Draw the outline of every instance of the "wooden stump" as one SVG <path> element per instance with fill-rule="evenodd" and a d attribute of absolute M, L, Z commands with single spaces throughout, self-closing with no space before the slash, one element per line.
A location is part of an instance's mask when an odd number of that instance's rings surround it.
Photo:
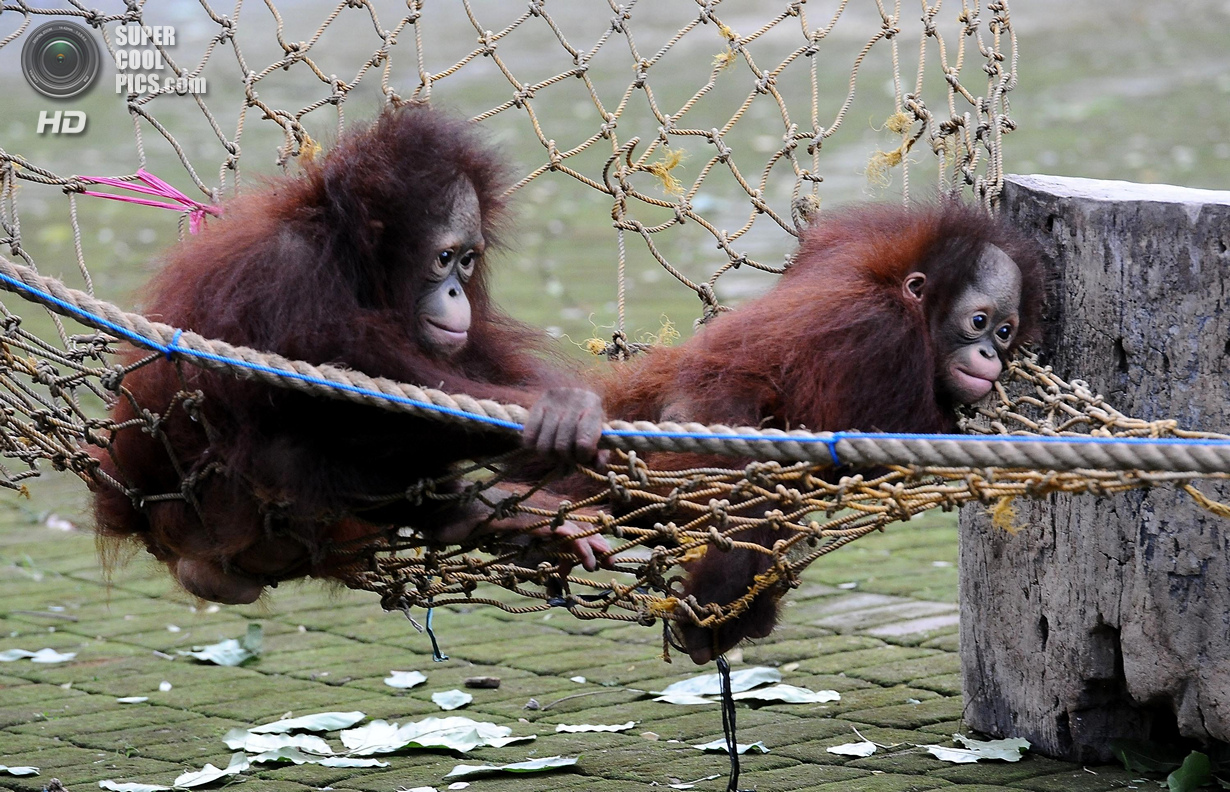
<path fill-rule="evenodd" d="M 1177 736 L 1230 741 L 1230 522 L 1203 511 L 1185 495 L 1161 490 L 1108 497 L 1064 496 L 1016 504 L 1022 530 L 1013 535 L 992 527 L 983 507 L 967 507 L 960 516 L 961 649 L 967 724 L 990 735 L 1026 737 L 1044 755 L 1084 762 L 1111 760 L 1109 742 L 1115 738 L 1162 739 Z M 1044 359 L 1064 379 L 1082 379 L 1125 414 L 1146 419 L 1174 418 L 1185 428 L 1230 433 L 1230 192 L 1054 177 L 1009 177 L 1001 204 L 1007 215 L 1042 241 L 1054 270 Z M 1230 486 L 1199 484 L 1204 493 L 1230 500 Z"/>

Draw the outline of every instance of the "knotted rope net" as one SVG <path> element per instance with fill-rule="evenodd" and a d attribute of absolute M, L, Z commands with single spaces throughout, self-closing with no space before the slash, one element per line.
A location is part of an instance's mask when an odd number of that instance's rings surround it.
<path fill-rule="evenodd" d="M 719 0 L 425 3 L 389 4 L 349 0 L 323 11 L 318 28 L 302 8 L 288 20 L 271 1 L 223 12 L 207 3 L 163 21 L 137 2 L 112 15 L 79 4 L 37 9 L 19 0 L 0 11 L 0 48 L 17 46 L 43 18 L 74 18 L 96 30 L 112 56 L 117 25 L 174 23 L 181 33 L 175 46 L 153 45 L 177 78 L 210 80 L 206 95 L 177 95 L 173 87 L 123 97 L 133 123 L 131 158 L 108 177 L 58 173 L 51 161 L 0 148 L 0 286 L 16 295 L 0 305 L 0 486 L 24 492 L 48 467 L 127 492 L 126 483 L 100 476 L 90 451 L 118 431 L 160 433 L 167 414 L 199 408 L 199 394 L 185 390 L 168 404 L 142 405 L 141 417 L 120 427 L 108 419 L 107 406 L 124 395 L 123 374 L 163 356 L 317 394 L 454 420 L 491 419 L 497 431 L 515 431 L 524 410 L 236 347 L 148 320 L 97 297 L 86 255 L 94 193 L 157 184 L 157 197 L 181 209 L 180 236 L 227 197 L 243 190 L 249 162 L 291 170 L 345 124 L 345 105 L 366 95 L 374 104 L 426 100 L 461 107 L 505 137 L 524 171 L 514 193 L 551 183 L 592 196 L 610 210 L 609 259 L 615 295 L 610 339 L 591 339 L 590 352 L 620 359 L 645 346 L 626 329 L 630 263 L 641 249 L 669 282 L 696 293 L 701 322 L 723 311 L 723 286 L 738 270 L 783 271 L 765 256 L 790 250 L 799 226 L 819 210 L 825 182 L 885 183 L 908 199 L 913 165 L 933 171 L 928 188 L 993 205 L 1002 185 L 1002 137 L 1013 129 L 1007 98 L 1016 81 L 1016 46 L 1006 1 L 923 4 L 907 13 L 900 3 L 776 2 L 727 14 Z M 1104 494 L 1159 485 L 1186 487 L 1206 507 L 1227 513 L 1189 484 L 1230 471 L 1230 437 L 1183 432 L 1171 422 L 1136 421 L 1115 411 L 1080 381 L 1065 382 L 1030 358 L 1015 362 L 993 399 L 964 418 L 965 438 L 901 438 L 695 426 L 611 424 L 605 444 L 618 450 L 607 469 L 582 469 L 599 494 L 543 511 L 523 502 L 536 485 L 498 502 L 485 493 L 503 479 L 508 459 L 482 460 L 448 475 L 466 487 L 444 487 L 445 479 L 411 483 L 405 498 L 486 500 L 499 511 L 533 514 L 541 527 L 573 521 L 614 539 L 614 570 L 564 576 L 550 551 L 531 562 L 507 534 L 459 546 L 433 547 L 408 525 L 333 553 L 350 558 L 341 575 L 349 586 L 378 593 L 385 609 L 481 602 L 519 613 L 564 606 L 577 617 L 649 622 L 661 618 L 713 627 L 741 613 L 757 594 L 790 588 L 807 565 L 850 541 L 927 510 L 981 501 L 1009 528 L 1012 499 L 1059 492 Z M 772 566 L 743 597 L 729 604 L 702 604 L 679 597 L 681 563 L 734 547 L 770 555 Z M 49 203 L 67 204 L 77 284 L 40 275 L 39 265 L 67 269 L 23 231 L 23 214 L 40 217 Z M 651 470 L 642 455 L 651 450 L 686 451 L 763 461 L 685 470 Z M 862 101 L 880 125 L 869 147 L 850 119 Z M 149 356 L 123 369 L 112 358 L 121 340 L 152 350 Z M 744 541 L 748 530 L 768 525 L 779 539 L 770 546 Z M 1137 444 L 1138 438 L 1210 439 L 1204 446 Z M 178 491 L 139 497 L 191 499 L 194 482 L 186 479 Z M 833 461 L 880 474 L 833 476 Z M 984 436 L 1030 433 L 1033 443 Z M 697 262 L 698 239 L 713 255 Z M 194 199 L 148 173 L 179 183 Z"/>

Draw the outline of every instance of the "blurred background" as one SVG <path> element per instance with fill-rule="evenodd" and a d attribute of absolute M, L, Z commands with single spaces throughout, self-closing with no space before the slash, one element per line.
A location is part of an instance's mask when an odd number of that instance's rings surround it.
<path fill-rule="evenodd" d="M 1005 172 L 1057 174 L 1228 189 L 1230 179 L 1230 0 L 1012 0 L 1010 19 L 1018 44 L 1017 85 L 1006 97 L 1016 129 L 1002 139 Z M 511 313 L 558 336 L 565 349 L 582 357 L 586 338 L 609 339 L 617 320 L 618 247 L 608 197 L 561 173 L 547 173 L 518 192 L 516 235 L 499 260 L 495 294 Z M 104 49 L 102 76 L 88 95 L 56 102 L 36 94 L 21 77 L 20 48 L 30 30 L 52 18 L 35 16 L 21 37 L 22 14 L 4 10 L 0 25 L 0 148 L 59 175 L 131 175 L 139 165 L 134 121 L 115 87 L 115 68 Z M 219 178 L 227 155 L 219 136 L 236 141 L 244 75 L 232 41 L 211 44 L 222 26 L 195 2 L 146 4 L 146 23 L 175 25 L 177 42 L 168 52 L 189 68 L 205 59 L 206 105 L 218 131 L 191 96 L 161 96 L 145 107 L 175 139 L 203 183 L 227 195 L 234 177 Z M 585 51 L 611 32 L 612 7 L 600 0 L 545 3 L 557 32 L 534 17 L 497 45 L 498 59 L 480 56 L 432 87 L 432 101 L 471 116 L 499 107 L 514 94 L 500 67 L 529 83 L 572 68 L 559 36 Z M 853 100 L 816 158 L 821 210 L 854 201 L 900 198 L 902 167 L 888 169 L 886 180 L 868 177 L 869 156 L 896 148 L 902 138 L 884 128 L 894 109 L 893 52 L 881 40 L 860 64 Z M 98 294 L 128 308 L 140 308 L 137 290 L 181 231 L 177 213 L 91 198 L 76 199 L 81 250 Z M 419 24 L 406 27 L 393 49 L 388 85 L 406 98 L 420 85 L 419 68 L 438 74 L 476 47 L 476 27 L 497 32 L 526 13 L 526 3 L 486 1 L 425 4 Z M 665 272 L 638 237 L 627 244 L 626 328 L 633 339 L 656 334 L 668 319 L 686 338 L 701 310 L 696 294 Z M 23 247 L 44 271 L 80 286 L 69 203 L 61 188 L 22 181 L 14 196 Z M 875 2 L 849 2 L 816 50 L 817 119 L 834 127 L 859 53 L 882 24 Z M 277 38 L 309 42 L 335 5 L 315 0 L 281 0 L 278 19 L 264 3 L 214 10 L 239 20 L 236 37 L 246 68 L 259 72 L 283 55 Z M 374 2 L 378 25 L 367 10 L 344 5 L 309 53 L 320 74 L 352 81 L 381 43 L 377 27 L 391 28 L 407 13 L 405 4 Z M 715 24 L 692 28 L 650 71 L 653 100 L 667 112 L 676 112 L 709 78 L 728 41 Z M 571 77 L 538 93 L 530 103 L 545 135 L 565 151 L 597 133 L 603 121 L 582 80 Z M 745 177 L 754 182 L 782 141 L 783 117 L 775 101 L 758 95 L 728 138 Z M 701 282 L 729 261 L 709 233 L 692 221 L 654 239 L 662 255 L 686 277 Z M 631 25 L 640 56 L 649 58 L 698 15 L 693 0 L 632 4 Z M 685 118 L 684 127 L 721 127 L 748 97 L 756 77 L 741 60 L 716 74 L 714 86 Z M 277 162 L 284 131 L 249 108 L 238 136 L 243 187 L 282 170 Z M 717 168 L 691 202 L 715 227 L 733 232 L 749 219 L 747 195 L 724 168 Z M 485 122 L 522 176 L 548 159 L 524 109 L 509 107 Z M 329 96 L 330 88 L 300 62 L 283 75 L 276 69 L 256 85 L 262 103 L 294 112 Z M 629 46 L 618 34 L 595 55 L 588 75 L 608 111 L 618 106 L 635 74 Z M 171 145 L 145 119 L 140 122 L 148 169 L 196 199 L 203 199 Z M 768 268 L 779 267 L 793 248 L 793 237 L 777 223 L 758 218 L 736 247 Z M 778 17 L 787 4 L 773 0 L 728 0 L 717 7 L 722 21 L 743 37 Z M 798 21 L 788 18 L 747 46 L 761 68 L 776 66 L 802 40 Z M 919 6 L 907 3 L 900 13 L 899 56 L 905 92 L 913 88 L 921 28 Z M 367 120 L 381 108 L 381 64 L 368 70 L 343 104 L 347 124 Z M 795 124 L 810 129 L 810 72 L 807 64 L 784 72 L 778 84 Z M 717 297 L 731 306 L 769 287 L 774 276 L 745 266 L 718 279 Z M 640 133 L 642 152 L 657 130 L 643 91 L 633 91 L 618 123 L 621 139 Z M 36 134 L 39 110 L 78 109 L 88 112 L 88 129 L 78 136 Z M 673 138 L 684 157 L 671 173 L 689 188 L 714 151 L 704 138 Z M 912 197 L 935 194 L 937 159 L 923 141 L 908 154 Z M 779 162 L 765 186 L 765 200 L 788 221 L 793 172 Z M 938 49 L 930 39 L 924 97 L 936 114 L 947 118 Z M 960 65 L 960 81 L 979 96 L 986 93 L 985 61 L 970 38 Z M 304 129 L 327 148 L 338 132 L 337 112 L 327 105 L 303 117 Z M 935 18 L 954 64 L 963 5 L 948 0 Z M 612 146 L 605 139 L 567 162 L 597 180 Z M 810 27 L 823 27 L 843 5 L 833 0 L 814 0 L 804 5 Z M 666 201 L 675 200 L 664 185 L 645 178 L 637 187 Z M 99 2 L 103 13 L 122 13 L 120 2 Z M 647 209 L 646 224 L 674 217 Z M 982 35 L 992 14 L 983 4 Z M 806 168 L 812 159 L 799 148 L 799 162 Z"/>

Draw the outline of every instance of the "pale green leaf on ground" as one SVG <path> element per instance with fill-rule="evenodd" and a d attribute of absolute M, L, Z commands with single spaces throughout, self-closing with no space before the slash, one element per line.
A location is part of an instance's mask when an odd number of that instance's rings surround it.
<path fill-rule="evenodd" d="M 248 761 L 252 764 L 258 764 L 287 761 L 299 765 L 311 763 L 315 760 L 293 746 L 284 746 L 279 748 L 266 751 L 248 757 Z"/>
<path fill-rule="evenodd" d="M 224 777 L 240 773 L 248 769 L 250 764 L 247 758 L 241 753 L 232 754 L 230 762 L 226 768 L 218 768 L 208 762 L 202 770 L 183 773 L 174 780 L 173 786 L 177 788 L 190 788 L 205 785 Z"/>
<path fill-rule="evenodd" d="M 374 758 L 338 757 L 324 757 L 319 759 L 313 758 L 309 761 L 313 763 L 327 767 L 344 768 L 386 767 L 390 764 Z"/>
<path fill-rule="evenodd" d="M 76 657 L 76 653 L 61 653 L 49 648 L 44 648 L 34 652 L 21 649 L 13 649 L 0 652 L 0 662 L 11 662 L 21 659 L 28 659 L 36 663 L 55 663 L 66 662 Z"/>
<path fill-rule="evenodd" d="M 0 764 L 0 774 L 6 774 L 14 776 L 33 776 L 39 774 L 39 768 L 30 766 L 8 766 Z"/>
<path fill-rule="evenodd" d="M 150 697 L 144 696 L 132 696 L 128 697 L 116 698 L 117 703 L 123 703 L 127 704 L 138 703 L 142 703 L 148 701 Z"/>
<path fill-rule="evenodd" d="M 511 743 L 536 738 L 532 736 L 515 737 L 511 736 L 511 728 L 458 716 L 443 718 L 430 717 L 402 726 L 377 720 L 358 728 L 344 731 L 339 736 L 352 755 L 365 755 L 394 752 L 407 747 L 428 748 L 445 748 L 463 753 L 480 746 L 502 747 Z"/>
<path fill-rule="evenodd" d="M 316 754 L 329 755 L 334 752 L 326 741 L 314 735 L 306 734 L 254 734 L 247 730 L 237 728 L 229 731 L 222 738 L 228 748 L 257 754 L 277 750 L 284 747 L 292 747 Z"/>
<path fill-rule="evenodd" d="M 109 790 L 112 792 L 168 792 L 171 787 L 154 784 L 150 784 L 129 782 L 116 782 L 112 780 L 101 780 L 97 785 L 102 789 Z"/>
<path fill-rule="evenodd" d="M 693 789 L 699 783 L 719 778 L 721 776 L 717 774 L 713 774 L 696 780 L 692 782 L 685 782 L 671 783 L 666 786 L 672 789 L 682 790 Z"/>
<path fill-rule="evenodd" d="M 245 636 L 241 639 L 228 639 L 211 645 L 195 646 L 189 651 L 178 651 L 179 655 L 192 657 L 201 661 L 229 667 L 238 666 L 255 658 L 262 652 L 263 634 L 260 623 L 249 623 Z"/>
<path fill-rule="evenodd" d="M 540 772 L 577 764 L 577 757 L 568 757 L 555 756 L 504 765 L 480 765 L 476 766 L 464 765 L 458 765 L 444 778 L 456 777 L 489 772 L 502 772 L 519 773 Z"/>
<path fill-rule="evenodd" d="M 719 674 L 714 673 L 694 677 L 671 684 L 661 691 L 652 691 L 658 698 L 654 701 L 666 701 L 670 703 L 685 703 L 675 699 L 690 698 L 686 703 L 700 703 L 693 699 L 702 696 L 717 696 L 721 694 Z M 781 673 L 776 669 L 765 667 L 752 667 L 729 674 L 732 694 L 746 691 L 764 684 L 781 682 Z"/>
<path fill-rule="evenodd" d="M 710 752 L 728 753 L 727 745 L 725 739 L 719 738 L 709 743 L 691 746 L 699 750 Z M 736 752 L 741 755 L 750 751 L 764 754 L 770 752 L 770 749 L 766 747 L 762 740 L 749 744 L 736 744 Z"/>
<path fill-rule="evenodd" d="M 867 757 L 872 755 L 877 751 L 877 746 L 873 743 L 869 741 L 861 741 L 863 742 L 848 743 L 826 748 L 827 752 L 832 754 L 858 757 Z"/>
<path fill-rule="evenodd" d="M 749 690 L 733 694 L 732 698 L 736 700 L 746 700 L 773 701 L 791 704 L 816 703 L 823 703 L 839 701 L 841 697 L 838 692 L 831 690 L 812 691 L 805 688 L 784 684 L 777 685 Z"/>
<path fill-rule="evenodd" d="M 399 736 L 399 724 L 377 719 L 356 728 L 343 730 L 340 735 L 341 742 L 352 754 L 363 755 L 392 752 L 405 746 L 410 740 L 401 740 Z"/>
<path fill-rule="evenodd" d="M 181 650 L 177 653 L 182 656 L 190 656 L 201 661 L 229 667 L 238 666 L 249 660 L 253 659 L 255 655 L 249 651 L 237 639 L 228 639 L 214 644 L 202 646 L 194 646 L 192 650 Z"/>
<path fill-rule="evenodd" d="M 249 757 L 249 761 L 253 764 L 288 761 L 297 765 L 308 764 L 316 764 L 329 767 L 344 768 L 356 768 L 387 767 L 389 763 L 374 759 L 312 755 L 304 753 L 294 746 L 284 746 L 277 749 L 268 751 Z"/>
<path fill-rule="evenodd" d="M 424 674 L 418 671 L 404 671 L 390 670 L 390 676 L 383 680 L 385 684 L 391 687 L 401 689 L 409 689 L 426 682 L 427 678 Z"/>
<path fill-rule="evenodd" d="M 557 724 L 555 730 L 558 734 L 560 732 L 575 733 L 596 732 L 618 732 L 632 729 L 636 724 L 634 720 L 623 724 L 609 725 L 597 725 L 585 724 L 575 725 Z"/>
<path fill-rule="evenodd" d="M 30 658 L 31 662 L 49 664 L 66 662 L 76 658 L 76 653 L 71 652 L 65 653 L 61 653 L 49 648 L 45 648 L 36 652 Z"/>
<path fill-rule="evenodd" d="M 668 703 L 678 705 L 709 705 L 717 703 L 717 700 L 687 693 L 678 693 L 665 693 L 654 698 L 653 701 Z"/>
<path fill-rule="evenodd" d="M 473 701 L 473 696 L 458 689 L 454 689 L 448 691 L 433 693 L 431 697 L 432 701 L 445 711 L 454 710 L 467 705 Z"/>
<path fill-rule="evenodd" d="M 959 734 L 954 734 L 953 739 L 968 749 L 978 754 L 983 758 L 1000 760 L 1010 762 L 1017 762 L 1030 747 L 1030 743 L 1025 738 L 1015 738 L 987 741 L 978 741 Z"/>
<path fill-rule="evenodd" d="M 958 748 L 950 748 L 933 745 L 925 746 L 926 750 L 939 760 L 958 764 L 978 762 L 982 757 L 977 753 L 970 750 Z"/>
<path fill-rule="evenodd" d="M 322 732 L 349 728 L 366 717 L 365 713 L 357 711 L 347 712 L 325 712 L 293 718 L 286 718 L 253 727 L 247 730 L 254 734 L 285 733 L 296 731 Z"/>

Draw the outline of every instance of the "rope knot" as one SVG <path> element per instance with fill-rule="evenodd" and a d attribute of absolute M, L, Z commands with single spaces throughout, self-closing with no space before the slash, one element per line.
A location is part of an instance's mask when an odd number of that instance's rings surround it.
<path fill-rule="evenodd" d="M 429 494 L 434 495 L 436 491 L 436 484 L 434 480 L 430 479 L 421 479 L 408 486 L 404 494 L 405 499 L 415 506 L 421 506 Z"/>

